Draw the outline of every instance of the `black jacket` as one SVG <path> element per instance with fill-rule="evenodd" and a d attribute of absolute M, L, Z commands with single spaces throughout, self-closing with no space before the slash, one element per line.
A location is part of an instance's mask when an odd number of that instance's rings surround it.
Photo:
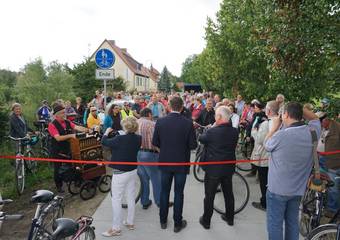
<path fill-rule="evenodd" d="M 25 121 L 22 117 L 23 121 L 16 115 L 13 112 L 10 116 L 9 120 L 10 124 L 10 133 L 9 135 L 15 138 L 22 138 L 26 136 L 27 132 L 33 132 L 33 130 L 29 128 L 26 121 Z"/>
<path fill-rule="evenodd" d="M 232 127 L 232 125 L 228 123 L 211 128 L 200 136 L 199 139 L 200 142 L 205 145 L 205 156 L 203 161 L 207 162 L 212 161 L 217 161 L 236 160 L 235 149 L 237 144 L 238 138 L 238 130 Z M 235 172 L 235 164 L 225 164 L 221 165 L 206 165 L 202 167 L 208 175 L 213 176 L 220 177 Z"/>
<path fill-rule="evenodd" d="M 50 151 L 52 156 L 55 158 L 59 158 L 62 156 L 58 154 L 62 154 L 70 157 L 71 159 L 71 149 L 70 142 L 67 140 L 61 141 L 57 141 L 53 136 L 51 139 L 51 147 Z M 60 123 L 55 119 L 51 124 L 53 124 L 57 129 L 60 136 L 64 136 L 65 135 L 74 133 L 73 129 L 71 127 L 70 121 L 66 120 L 65 121 L 66 128 L 64 129 Z"/>
<path fill-rule="evenodd" d="M 165 117 L 158 119 L 156 123 L 153 137 L 152 144 L 160 148 L 159 162 L 190 162 L 190 155 L 191 151 L 197 147 L 197 143 L 192 121 L 187 119 L 182 115 L 178 113 L 171 113 Z M 160 170 L 166 171 L 184 173 L 189 173 L 190 166 L 160 166 Z"/>
<path fill-rule="evenodd" d="M 196 120 L 197 123 L 203 126 L 206 126 L 210 124 L 214 124 L 215 120 L 215 111 L 212 109 L 211 111 L 207 111 L 207 109 L 203 109 L 200 114 L 199 116 Z"/>
<path fill-rule="evenodd" d="M 181 114 L 182 115 L 188 119 L 191 120 L 192 119 L 192 115 L 189 109 L 185 107 L 184 106 L 182 111 Z"/>
<path fill-rule="evenodd" d="M 133 133 L 129 133 L 125 135 L 118 135 L 113 138 L 109 138 L 104 135 L 102 139 L 102 145 L 109 147 L 112 151 L 112 155 L 111 160 L 113 162 L 137 162 L 137 154 L 139 150 L 141 145 L 142 137 Z M 110 167 L 123 171 L 132 171 L 138 167 L 135 165 L 110 165 Z"/>

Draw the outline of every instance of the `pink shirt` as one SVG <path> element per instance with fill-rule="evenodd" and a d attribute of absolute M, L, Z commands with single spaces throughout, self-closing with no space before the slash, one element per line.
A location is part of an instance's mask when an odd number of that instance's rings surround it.
<path fill-rule="evenodd" d="M 55 126 L 54 124 L 50 123 L 49 122 L 48 129 L 48 130 L 51 136 L 54 137 L 61 134 L 59 132 L 58 130 Z M 65 128 L 66 130 L 66 124 L 64 120 L 60 119 L 55 118 L 57 119 L 56 120 L 60 123 L 64 130 Z M 70 125 L 73 130 L 75 128 L 75 124 L 71 122 L 70 121 Z"/>

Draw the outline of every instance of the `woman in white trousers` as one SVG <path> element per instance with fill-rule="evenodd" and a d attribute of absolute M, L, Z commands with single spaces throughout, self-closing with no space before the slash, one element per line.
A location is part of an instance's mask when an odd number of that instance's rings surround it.
<path fill-rule="evenodd" d="M 109 138 L 109 133 L 112 132 L 112 128 L 107 128 L 102 139 L 102 145 L 110 148 L 112 152 L 111 159 L 112 165 L 109 166 L 113 169 L 112 182 L 111 186 L 112 198 L 113 220 L 112 227 L 102 234 L 104 236 L 109 237 L 121 235 L 122 230 L 121 225 L 125 225 L 130 230 L 134 229 L 135 199 L 135 194 L 136 190 L 135 183 L 137 176 L 137 165 L 129 165 L 115 164 L 115 162 L 137 162 L 137 154 L 141 145 L 141 136 L 134 133 L 138 130 L 138 123 L 134 117 L 128 117 L 121 121 L 121 124 L 126 134 L 120 134 L 112 138 Z M 126 220 L 122 221 L 123 218 L 122 213 L 122 200 L 125 193 L 126 195 L 128 207 L 128 211 Z"/>

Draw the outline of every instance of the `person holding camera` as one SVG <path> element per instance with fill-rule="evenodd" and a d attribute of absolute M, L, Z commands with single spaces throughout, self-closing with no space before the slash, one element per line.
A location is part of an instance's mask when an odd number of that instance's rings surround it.
<path fill-rule="evenodd" d="M 112 195 L 113 219 L 112 227 L 101 235 L 108 237 L 121 235 L 122 209 L 121 205 L 122 203 L 123 194 L 126 193 L 128 208 L 127 218 L 123 224 L 130 230 L 134 229 L 135 199 L 136 186 L 135 183 L 137 176 L 137 165 L 129 165 L 113 164 L 109 165 L 113 170 L 111 189 Z M 136 134 L 138 128 L 138 124 L 135 117 L 126 117 L 121 123 L 125 134 L 121 135 L 119 134 L 112 138 L 108 136 L 113 130 L 112 128 L 107 128 L 102 139 L 102 145 L 111 148 L 112 153 L 111 158 L 111 162 L 137 162 L 137 154 L 140 149 L 142 141 L 142 137 Z"/>
<path fill-rule="evenodd" d="M 291 102 L 284 107 L 282 116 L 272 118 L 272 127 L 266 137 L 264 143 L 265 150 L 270 153 L 268 180 L 268 187 L 266 196 L 267 222 L 268 240 L 280 240 L 284 239 L 295 240 L 299 240 L 299 227 L 298 218 L 300 201 L 305 192 L 308 180 L 312 170 L 313 164 L 313 150 L 312 131 L 315 131 L 318 139 L 321 131 L 321 125 L 317 116 L 312 112 L 302 107 L 301 103 Z M 285 223 L 285 235 L 283 232 L 283 223 Z M 307 126 L 303 120 L 309 121 Z"/>

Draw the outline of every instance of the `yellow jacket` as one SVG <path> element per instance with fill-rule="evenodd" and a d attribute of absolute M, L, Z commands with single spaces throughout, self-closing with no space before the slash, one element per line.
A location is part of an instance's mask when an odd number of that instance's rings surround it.
<path fill-rule="evenodd" d="M 87 127 L 89 128 L 93 128 L 95 126 L 100 126 L 101 122 L 99 117 L 97 115 L 97 118 L 93 118 L 95 117 L 90 113 L 88 118 L 87 121 Z"/>
<path fill-rule="evenodd" d="M 129 114 L 126 113 L 124 109 L 123 110 L 122 108 L 121 113 L 122 120 L 128 117 L 128 116 L 131 117 L 129 116 L 134 116 L 133 113 L 133 111 L 131 110 L 129 110 Z"/>

